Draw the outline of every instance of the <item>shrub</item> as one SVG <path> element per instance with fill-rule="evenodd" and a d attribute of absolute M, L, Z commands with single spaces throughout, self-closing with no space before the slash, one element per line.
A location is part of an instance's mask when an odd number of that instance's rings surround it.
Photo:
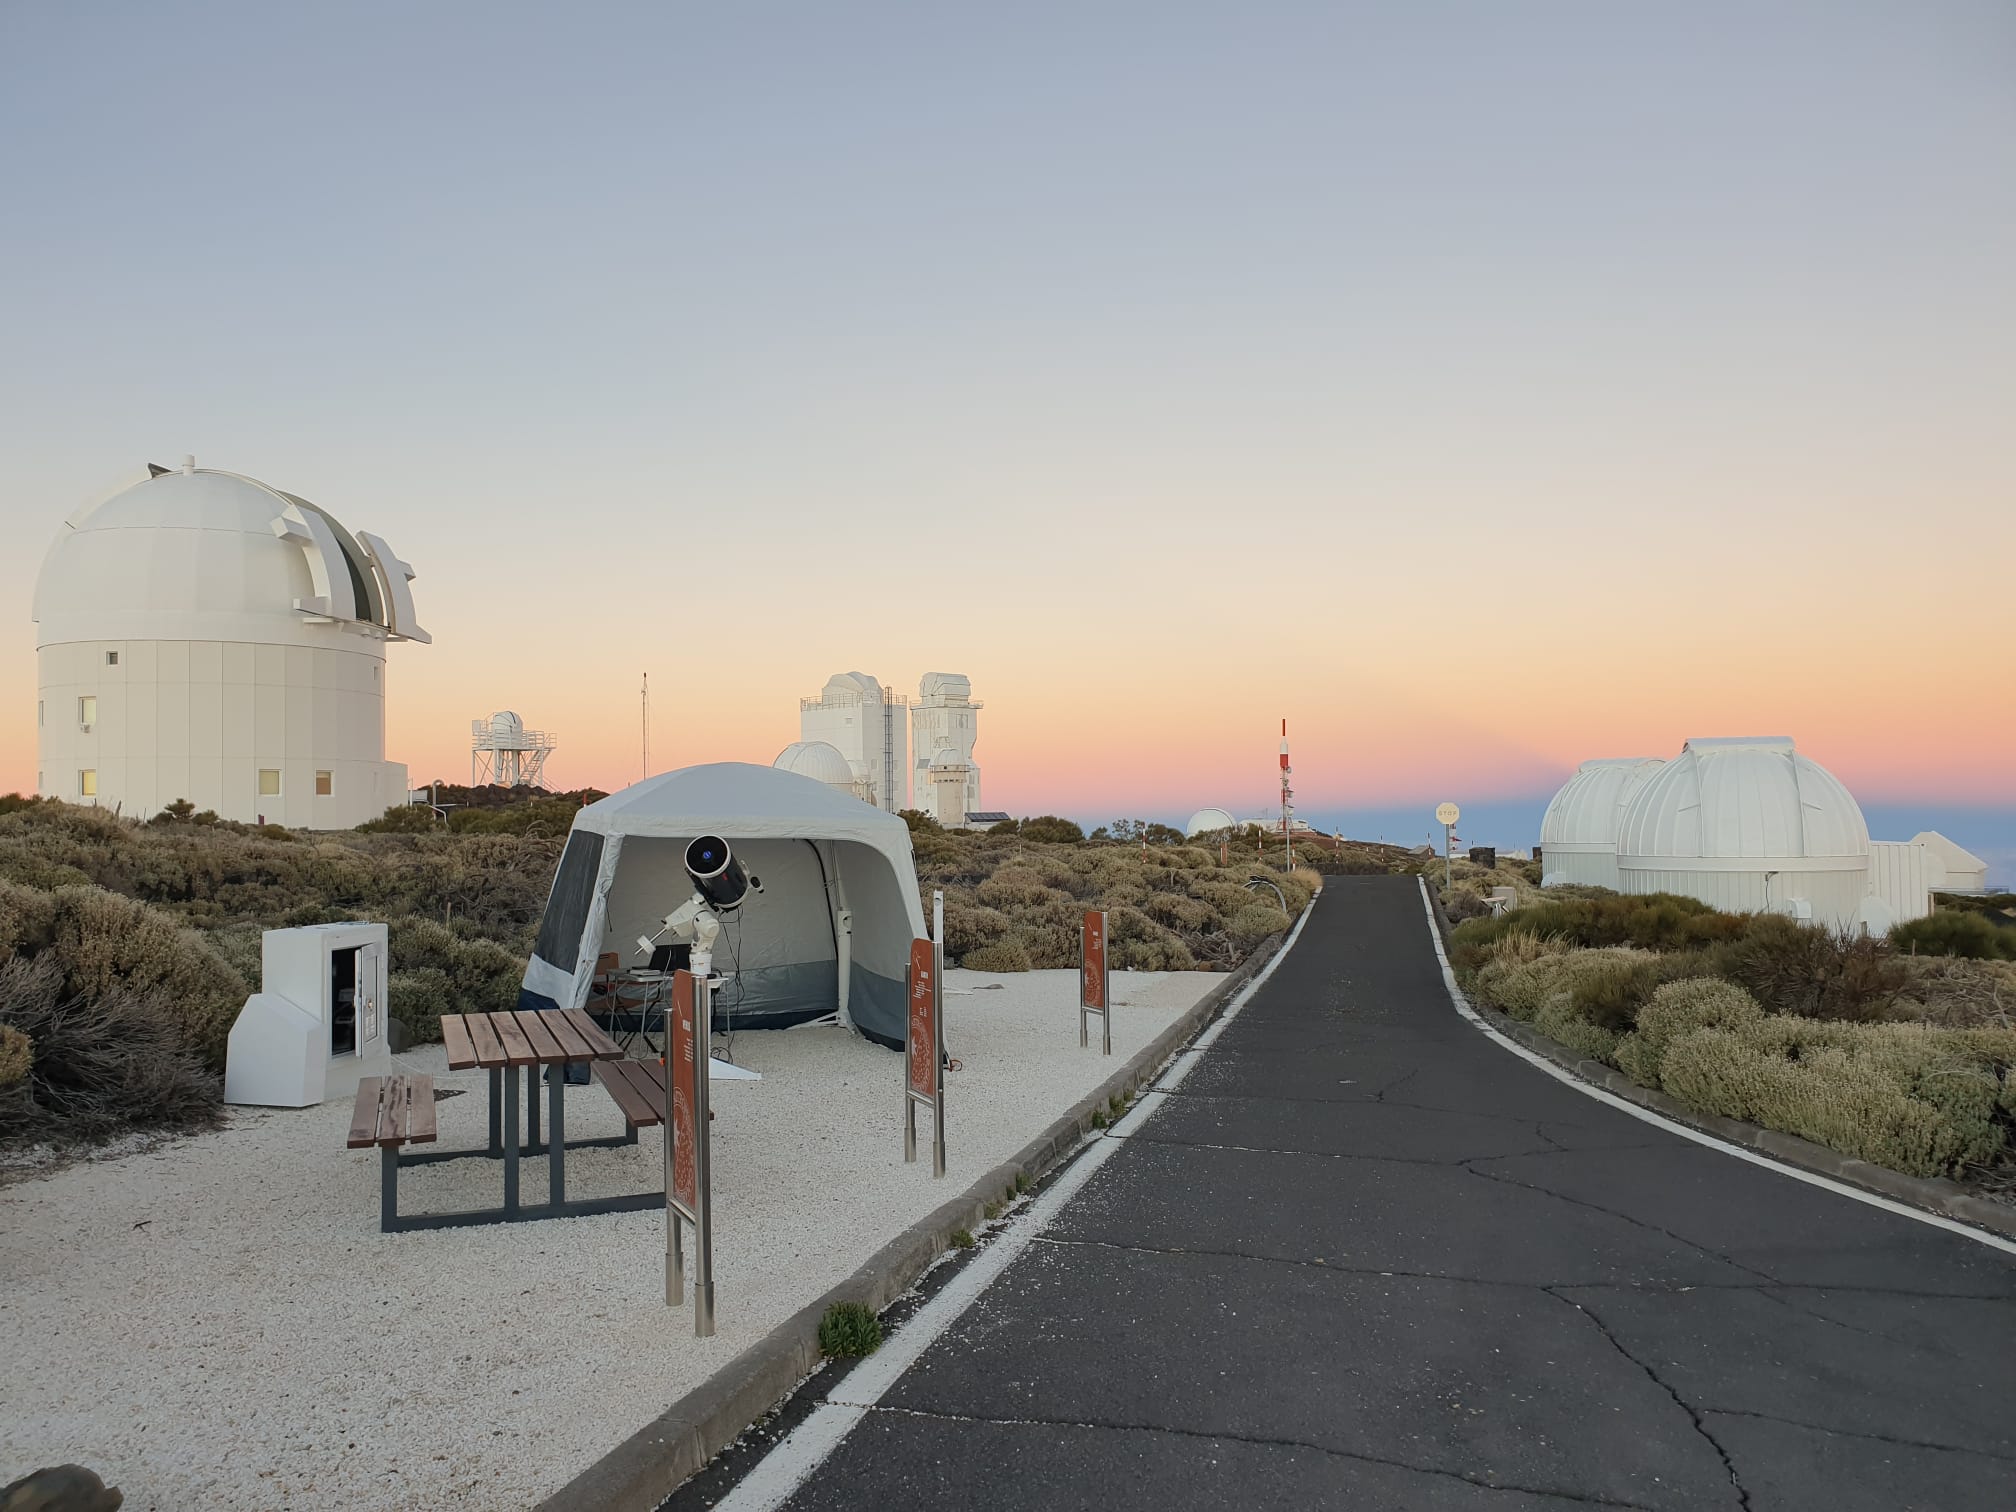
<path fill-rule="evenodd" d="M 26 1081 L 33 1061 L 33 1042 L 29 1035 L 8 1024 L 0 1024 L 0 1094 Z"/>
<path fill-rule="evenodd" d="M 1022 944 L 1010 939 L 982 947 L 970 952 L 961 959 L 961 966 L 971 970 L 999 973 L 1027 972 L 1033 968 L 1030 954 Z"/>
<path fill-rule="evenodd" d="M 1941 909 L 1923 918 L 1900 923 L 1890 931 L 1889 940 L 1898 951 L 1909 955 L 1952 956 L 1981 960 L 2016 960 L 2016 931 L 1993 923 L 1982 914 Z"/>
<path fill-rule="evenodd" d="M 417 1043 L 431 1043 L 441 1039 L 440 1020 L 443 1014 L 458 1012 L 451 979 L 438 967 L 421 967 L 415 970 L 392 972 L 388 978 L 388 1013 L 406 1027 L 412 1040 Z"/>
<path fill-rule="evenodd" d="M 1684 1034 L 1668 1047 L 1660 1071 L 1664 1089 L 1698 1112 L 1747 1119 L 1914 1176 L 1949 1176 L 2007 1154 L 2005 1081 L 2016 1053 L 2016 1031 L 1946 1031 L 1925 1026 L 1828 1022 L 1790 1017 L 1764 1017 L 1729 1028 L 1702 1028 Z"/>
<path fill-rule="evenodd" d="M 830 1357 L 860 1357 L 875 1353 L 883 1339 L 882 1327 L 876 1314 L 864 1304 L 857 1302 L 837 1302 L 830 1305 L 821 1320 L 818 1337 L 822 1353 Z"/>
<path fill-rule="evenodd" d="M 1621 947 L 1548 954 L 1499 972 L 1491 981 L 1489 1001 L 1511 1016 L 1532 1022 L 1555 994 L 1565 994 L 1574 1013 L 1588 1023 L 1615 1035 L 1629 1029 L 1639 1006 L 1649 998 L 1657 983 L 1659 958 L 1648 952 Z"/>
<path fill-rule="evenodd" d="M 1243 950 L 1253 949 L 1271 936 L 1285 932 L 1291 926 L 1289 916 L 1275 905 L 1250 904 L 1232 915 L 1225 932 Z"/>
<path fill-rule="evenodd" d="M 1051 899 L 1053 891 L 1039 874 L 1025 866 L 1003 866 L 975 889 L 975 898 L 981 905 L 992 908 L 1006 908 L 1021 904 L 1040 903 Z"/>
<path fill-rule="evenodd" d="M 1584 948 L 1623 946 L 1652 950 L 1675 950 L 1699 947 L 1742 935 L 1750 916 L 1720 913 L 1698 900 L 1667 894 L 1628 896 L 1610 894 L 1588 897 L 1560 897 L 1560 889 L 1549 889 L 1541 903 L 1510 910 L 1496 919 L 1474 919 L 1459 926 L 1452 937 L 1452 961 L 1458 968 L 1474 968 L 1482 949 L 1513 930 L 1560 937 L 1572 945 Z"/>
<path fill-rule="evenodd" d="M 962 899 L 948 896 L 945 901 L 945 944 L 948 954 L 955 959 L 963 959 L 968 953 L 999 941 L 1007 934 L 1011 926 L 1008 916 L 994 908 L 974 906 Z"/>
<path fill-rule="evenodd" d="M 1023 820 L 1019 831 L 1024 840 L 1055 844 L 1081 844 L 1085 838 L 1082 828 L 1073 821 L 1053 815 L 1045 815 Z"/>
<path fill-rule="evenodd" d="M 0 963 L 17 956 L 35 956 L 53 942 L 55 931 L 55 901 L 48 893 L 0 879 Z"/>
<path fill-rule="evenodd" d="M 1195 930 L 1202 929 L 1216 920 L 1216 913 L 1209 905 L 1199 900 L 1167 892 L 1158 892 L 1149 896 L 1142 905 L 1142 911 L 1150 918 L 1170 928 Z"/>
<path fill-rule="evenodd" d="M 1896 1000 L 1909 980 L 1888 942 L 1857 934 L 1830 931 L 1776 915 L 1751 915 L 1743 935 L 1731 948 L 1725 973 L 1747 989 L 1769 1013 L 1834 1020 L 1865 1021 L 1879 1018 Z"/>
<path fill-rule="evenodd" d="M 0 1097 L 0 1138 L 104 1138 L 131 1126 L 188 1128 L 213 1124 L 220 1106 L 221 1084 L 186 1043 L 172 1004 L 157 990 L 143 990 L 123 981 L 91 996 L 67 991 L 59 962 L 47 956 L 34 960 L 17 959 L 0 966 L 0 1025 L 34 1047 L 28 1074 L 12 1096 Z"/>
<path fill-rule="evenodd" d="M 48 950 L 63 973 L 65 992 L 88 998 L 105 996 L 122 987 L 155 1001 L 183 1042 L 213 1068 L 221 1068 L 228 1033 L 249 992 L 244 979 L 199 935 L 177 925 L 161 911 L 96 887 L 61 888 L 54 896 L 54 938 Z"/>
<path fill-rule="evenodd" d="M 1753 997 L 1735 984 L 1712 978 L 1691 978 L 1664 983 L 1654 991 L 1648 1003 L 1638 1013 L 1634 1032 L 1624 1037 L 1614 1053 L 1615 1063 L 1642 1086 L 1661 1087 L 1660 1070 L 1666 1051 L 1676 1039 L 1699 1028 L 1732 1027 L 1757 1019 L 1763 1012 Z"/>
<path fill-rule="evenodd" d="M 1894 1009 L 1901 1016 L 1954 1027 L 1996 1024 L 2007 1025 L 2016 1009 L 2016 962 L 1978 960 L 1955 956 L 1901 956 L 1898 962 L 1908 976 L 1904 992 Z"/>

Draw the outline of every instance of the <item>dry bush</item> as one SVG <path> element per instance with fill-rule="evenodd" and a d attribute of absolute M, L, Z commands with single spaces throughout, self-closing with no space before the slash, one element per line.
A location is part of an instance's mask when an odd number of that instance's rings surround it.
<path fill-rule="evenodd" d="M 33 1042 L 29 1035 L 9 1024 L 0 1023 L 0 1094 L 14 1087 L 27 1079 L 33 1061 Z"/>
<path fill-rule="evenodd" d="M 1012 926 L 1008 915 L 994 908 L 976 906 L 964 898 L 948 893 L 945 902 L 945 949 L 953 960 L 962 960 L 971 952 L 998 942 L 1006 936 Z"/>
<path fill-rule="evenodd" d="M 157 990 L 142 990 L 122 981 L 91 997 L 67 991 L 60 965 L 47 955 L 35 960 L 17 959 L 0 966 L 0 1023 L 33 1042 L 34 1054 L 28 1076 L 11 1097 L 0 1097 L 0 1139 L 100 1139 L 133 1127 L 199 1128 L 216 1122 L 221 1100 L 221 1082 L 185 1043 L 171 1003 Z"/>
<path fill-rule="evenodd" d="M 2006 1160 L 2010 1152 L 2005 1131 L 2013 1106 L 2008 1081 L 2016 1053 L 2016 1031 L 1953 1031 L 1918 1025 L 1830 1022 L 1781 1016 L 1761 1018 L 1729 1028 L 1700 1028 L 1675 1039 L 1662 1058 L 1663 1089 L 1697 1111 L 1747 1120 L 1815 1141 L 1846 1154 L 1917 1176 L 1956 1176 L 1973 1167 Z"/>
<path fill-rule="evenodd" d="M 1762 1010 L 1749 993 L 1732 983 L 1712 978 L 1690 978 L 1665 983 L 1654 991 L 1649 1002 L 1638 1013 L 1634 1032 L 1624 1037 L 1615 1052 L 1615 1063 L 1641 1085 L 1654 1088 L 1661 1087 L 1660 1072 L 1665 1054 L 1675 1040 L 1698 1029 L 1711 1027 L 1730 1028 L 1761 1018 Z"/>
<path fill-rule="evenodd" d="M 1609 1063 L 1614 1062 L 1620 1038 L 1616 1031 L 1598 1024 L 1584 1014 L 1571 993 L 1562 991 L 1553 994 L 1544 1001 L 1534 1015 L 1534 1026 L 1542 1033 L 1585 1057 Z"/>
<path fill-rule="evenodd" d="M 1724 974 L 1748 990 L 1769 1013 L 1855 1022 L 1882 1018 L 1901 995 L 1909 976 L 1887 940 L 1819 928 L 1777 915 L 1748 916 L 1743 934 L 1730 946 Z"/>
<path fill-rule="evenodd" d="M 1173 929 L 1188 930 L 1199 930 L 1213 923 L 1217 917 L 1216 911 L 1203 901 L 1166 892 L 1151 894 L 1142 905 L 1143 911 L 1151 918 Z"/>
<path fill-rule="evenodd" d="M 88 999 L 124 989 L 153 999 L 186 1045 L 212 1067 L 222 1068 L 228 1033 L 249 992 L 246 982 L 197 932 L 178 927 L 168 916 L 143 904 L 96 887 L 70 887 L 54 894 L 54 939 L 43 955 L 54 960 L 63 974 L 65 992 Z"/>
<path fill-rule="evenodd" d="M 1232 916 L 1226 927 L 1226 933 L 1240 949 L 1250 951 L 1272 936 L 1285 932 L 1290 926 L 1290 916 L 1272 904 L 1249 903 Z"/>
<path fill-rule="evenodd" d="M 1657 983 L 1658 959 L 1653 953 L 1622 947 L 1545 954 L 1524 964 L 1506 968 L 1491 981 L 1489 1002 L 1513 1017 L 1532 1021 L 1553 995 L 1565 994 L 1588 1021 L 1617 1034 L 1627 1030 L 1639 1004 L 1648 999 Z"/>
<path fill-rule="evenodd" d="M 1008 865 L 995 872 L 975 888 L 975 898 L 980 904 L 997 909 L 1047 901 L 1053 896 L 1053 890 L 1037 872 L 1025 866 Z"/>
<path fill-rule="evenodd" d="M 1010 940 L 981 947 L 967 954 L 961 963 L 966 969 L 997 973 L 1010 973 L 1025 972 L 1033 969 L 1030 955 L 1021 945 Z"/>
<path fill-rule="evenodd" d="M 1952 1027 L 1993 1026 L 2009 1027 L 2016 1019 L 2016 963 L 1953 957 L 1900 956 L 1907 981 L 1893 1011 L 1899 1016 Z"/>
<path fill-rule="evenodd" d="M 448 974 L 437 967 L 425 966 L 414 969 L 393 971 L 388 978 L 388 1013 L 406 1027 L 415 1043 L 431 1043 L 441 1039 L 440 1022 L 442 1015 L 463 1011 Z"/>

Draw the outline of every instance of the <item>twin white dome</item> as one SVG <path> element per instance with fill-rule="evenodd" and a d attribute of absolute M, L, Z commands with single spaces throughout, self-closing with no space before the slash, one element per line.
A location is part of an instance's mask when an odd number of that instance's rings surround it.
<path fill-rule="evenodd" d="M 1693 897 L 1728 911 L 1777 911 L 1837 928 L 1880 927 L 1928 912 L 1930 894 L 1949 874 L 1924 837 L 1896 844 L 1872 844 L 1860 806 L 1842 783 L 1783 736 L 1689 740 L 1673 759 L 1624 758 L 1585 762 L 1551 802 L 1541 827 L 1544 886 L 1584 882 L 1638 895 L 1663 892 Z"/>

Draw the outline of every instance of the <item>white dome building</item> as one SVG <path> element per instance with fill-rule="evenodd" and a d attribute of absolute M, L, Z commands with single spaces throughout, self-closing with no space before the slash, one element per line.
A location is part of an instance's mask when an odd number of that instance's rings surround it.
<path fill-rule="evenodd" d="M 1679 755 L 1645 779 L 1623 814 L 1616 845 L 1619 889 L 1628 894 L 1668 892 L 1692 896 L 1725 911 L 1782 911 L 1829 927 L 1848 928 L 1859 923 L 1870 880 L 1871 844 L 1862 811 L 1845 787 L 1820 765 L 1797 753 L 1789 737 L 1689 740 Z"/>
<path fill-rule="evenodd" d="M 1195 812 L 1185 824 L 1185 837 L 1190 838 L 1221 830 L 1235 830 L 1239 828 L 1239 822 L 1229 811 L 1222 808 L 1208 807 Z"/>
<path fill-rule="evenodd" d="M 831 743 L 801 740 L 786 746 L 773 761 L 773 767 L 795 773 L 825 784 L 836 791 L 872 804 L 876 801 L 872 783 L 866 779 L 857 777 L 846 756 Z"/>
<path fill-rule="evenodd" d="M 1645 782 L 1665 764 L 1660 758 L 1633 757 L 1584 761 L 1550 802 L 1541 825 L 1543 886 L 1578 884 L 1618 888 L 1617 839 L 1625 808 Z"/>
<path fill-rule="evenodd" d="M 66 800 L 112 806 L 142 818 L 181 798 L 230 819 L 326 829 L 352 827 L 407 799 L 406 769 L 385 759 L 385 643 L 431 640 L 416 620 L 408 583 L 414 575 L 379 536 L 352 533 L 318 505 L 240 475 L 196 467 L 192 457 L 179 471 L 161 468 L 67 519 L 43 564 L 34 596 L 38 654 L 38 790 Z"/>

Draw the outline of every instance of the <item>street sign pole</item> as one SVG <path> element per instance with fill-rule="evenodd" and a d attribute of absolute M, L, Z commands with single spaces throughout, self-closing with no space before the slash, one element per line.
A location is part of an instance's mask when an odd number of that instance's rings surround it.
<path fill-rule="evenodd" d="M 933 1119 L 933 1176 L 942 1178 L 946 1169 L 943 1092 L 942 999 L 939 947 L 932 940 L 913 940 L 908 977 L 907 1032 L 905 1055 L 904 1120 L 904 1161 L 913 1163 L 917 1157 L 916 1121 L 920 1102 L 930 1107 Z"/>
<path fill-rule="evenodd" d="M 1084 913 L 1081 925 L 1081 974 L 1080 1039 L 1081 1049 L 1089 1045 L 1089 1014 L 1096 1011 L 1102 1019 L 1102 1053 L 1111 1055 L 1110 975 L 1108 965 L 1107 913 L 1089 909 Z"/>
<path fill-rule="evenodd" d="M 681 1221 L 694 1226 L 694 1322 L 696 1337 L 711 1337 L 714 1332 L 714 1288 L 711 1259 L 711 1167 L 708 1063 L 711 1032 L 711 988 L 707 978 L 684 970 L 675 973 L 667 1044 L 664 1134 L 667 1220 L 666 1305 L 683 1306 L 685 1289 Z"/>
<path fill-rule="evenodd" d="M 1454 827 L 1460 818 L 1460 810 L 1457 804 L 1445 801 L 1437 807 L 1435 814 L 1436 820 L 1443 825 L 1445 832 L 1445 891 L 1453 885 L 1453 861 Z"/>

